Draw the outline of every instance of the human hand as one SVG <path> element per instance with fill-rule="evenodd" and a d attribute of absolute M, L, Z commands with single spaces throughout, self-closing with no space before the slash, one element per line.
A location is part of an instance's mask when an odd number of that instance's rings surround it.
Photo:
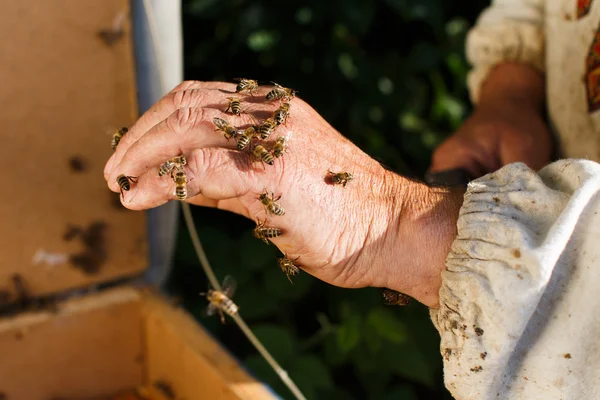
<path fill-rule="evenodd" d="M 479 177 L 494 171 L 507 164 L 515 162 L 523 162 L 533 169 L 540 169 L 550 161 L 552 146 L 552 139 L 542 114 L 544 82 L 542 76 L 530 67 L 516 64 L 506 64 L 499 67 L 492 72 L 482 88 L 481 99 L 474 112 L 457 132 L 445 141 L 434 151 L 430 172 L 436 172 L 458 168 L 464 168 L 474 177 Z"/>
<path fill-rule="evenodd" d="M 403 292 L 430 306 L 436 305 L 443 263 L 455 234 L 455 220 L 460 200 L 447 191 L 431 189 L 387 171 L 328 124 L 315 110 L 298 98 L 293 99 L 287 123 L 278 127 L 267 142 L 272 142 L 281 135 L 288 138 L 288 151 L 271 166 L 255 162 L 248 151 L 237 151 L 235 140 L 227 140 L 221 132 L 215 132 L 213 118 L 220 117 L 237 127 L 255 124 L 255 118 L 264 119 L 272 114 L 280 102 L 267 102 L 264 97 L 269 89 L 260 89 L 253 97 L 242 96 L 248 113 L 236 116 L 223 113 L 234 84 L 211 82 L 184 82 L 158 102 L 137 121 L 123 138 L 105 168 L 105 177 L 111 190 L 120 192 L 116 180 L 120 174 L 138 177 L 137 181 L 124 195 L 123 206 L 135 210 L 153 208 L 175 198 L 174 182 L 166 176 L 158 177 L 157 169 L 165 161 L 183 153 L 187 157 L 186 174 L 188 178 L 187 189 L 190 203 L 228 210 L 260 222 L 267 220 L 265 226 L 280 228 L 284 234 L 271 240 L 281 251 L 296 259 L 305 271 L 331 284 L 351 288 L 370 286 L 385 287 Z M 278 202 L 285 210 L 285 216 L 268 215 L 257 197 L 265 190 L 281 198 Z M 354 178 L 346 187 L 330 184 L 328 170 L 351 172 Z"/>

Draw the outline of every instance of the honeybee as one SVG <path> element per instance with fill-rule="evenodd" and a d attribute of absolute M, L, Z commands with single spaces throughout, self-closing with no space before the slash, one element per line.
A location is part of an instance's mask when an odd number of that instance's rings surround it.
<path fill-rule="evenodd" d="M 257 134 L 255 126 L 251 126 L 247 128 L 242 133 L 238 135 L 237 143 L 237 147 L 240 151 L 241 150 L 245 149 L 250 142 L 253 137 Z"/>
<path fill-rule="evenodd" d="M 259 131 L 260 135 L 263 140 L 267 139 L 274 131 L 277 127 L 278 125 L 274 118 L 269 118 L 265 120 L 259 125 Z"/>
<path fill-rule="evenodd" d="M 278 216 L 282 216 L 285 215 L 285 211 L 277 202 L 281 197 L 281 195 L 275 198 L 272 192 L 270 197 L 265 190 L 258 198 L 264 206 L 266 211 L 271 214 Z"/>
<path fill-rule="evenodd" d="M 131 188 L 131 183 L 137 183 L 137 177 L 127 176 L 126 177 L 123 173 L 116 178 L 116 180 L 119 186 L 122 198 L 124 198 L 123 195 L 123 191 L 129 191 Z"/>
<path fill-rule="evenodd" d="M 271 239 L 280 236 L 282 233 L 281 229 L 277 228 L 269 227 L 264 227 L 266 220 L 262 222 L 258 221 L 256 226 L 253 231 L 253 235 L 255 238 L 263 240 L 266 244 L 270 244 L 269 239 Z"/>
<path fill-rule="evenodd" d="M 258 81 L 256 80 L 241 78 L 236 78 L 233 80 L 239 82 L 237 86 L 236 87 L 236 93 L 241 93 L 245 91 L 249 93 L 252 97 L 253 96 L 253 92 L 258 89 Z"/>
<path fill-rule="evenodd" d="M 253 149 L 253 154 L 256 160 L 261 160 L 266 163 L 270 165 L 274 165 L 274 160 L 273 155 L 272 155 L 266 150 L 264 146 L 260 145 L 255 145 Z"/>
<path fill-rule="evenodd" d="M 278 125 L 284 124 L 286 121 L 289 115 L 290 105 L 289 103 L 285 102 L 274 112 L 273 117 L 273 118 L 277 124 Z"/>
<path fill-rule="evenodd" d="M 111 144 L 112 150 L 116 150 L 117 147 L 123 136 L 128 132 L 128 127 L 124 127 L 116 131 L 112 137 Z"/>
<path fill-rule="evenodd" d="M 293 89 L 287 88 L 280 85 L 274 82 L 270 82 L 276 86 L 266 95 L 266 100 L 275 100 L 282 99 L 285 101 L 291 101 L 295 96 L 297 92 Z"/>
<path fill-rule="evenodd" d="M 385 288 L 382 288 L 381 291 L 383 297 L 386 305 L 395 305 L 402 306 L 406 305 L 410 303 L 410 297 L 404 294 L 397 291 Z"/>
<path fill-rule="evenodd" d="M 185 200 L 187 197 L 187 178 L 184 170 L 181 166 L 177 166 L 173 176 L 173 179 L 176 185 L 175 195 L 178 200 Z"/>
<path fill-rule="evenodd" d="M 224 137 L 228 140 L 236 136 L 238 132 L 236 128 L 231 125 L 226 121 L 223 119 L 216 117 L 212 120 L 217 128 L 217 132 L 219 130 L 224 132 Z"/>
<path fill-rule="evenodd" d="M 276 139 L 276 140 L 273 146 L 273 155 L 276 159 L 282 156 L 286 149 L 287 144 L 287 140 L 285 137 L 281 136 Z"/>
<path fill-rule="evenodd" d="M 185 156 L 184 155 L 180 155 L 169 160 L 162 164 L 158 172 L 159 177 L 161 177 L 165 175 L 170 173 L 173 178 L 173 173 L 176 166 L 183 166 L 187 164 L 187 161 Z"/>
<path fill-rule="evenodd" d="M 224 313 L 231 316 L 234 316 L 238 314 L 239 308 L 231 299 L 235 291 L 237 285 L 234 279 L 230 276 L 226 276 L 222 284 L 222 290 L 209 289 L 207 293 L 201 293 L 201 295 L 206 295 L 207 299 L 210 303 L 206 310 L 206 314 L 210 316 L 217 312 L 219 312 L 222 323 L 225 323 Z"/>
<path fill-rule="evenodd" d="M 328 172 L 331 177 L 333 184 L 337 185 L 341 185 L 345 187 L 347 183 L 353 180 L 353 176 L 351 173 L 347 172 L 343 172 L 335 173 L 329 170 Z"/>
<path fill-rule="evenodd" d="M 291 276 L 296 276 L 299 272 L 299 267 L 294 263 L 300 258 L 298 257 L 292 261 L 286 253 L 283 258 L 278 258 L 278 263 L 283 272 L 285 273 L 289 281 L 292 283 Z"/>
<path fill-rule="evenodd" d="M 240 98 L 236 97 L 229 97 L 227 98 L 229 101 L 228 106 L 225 112 L 231 111 L 232 114 L 236 115 L 240 115 L 242 111 L 241 106 L 241 102 Z"/>

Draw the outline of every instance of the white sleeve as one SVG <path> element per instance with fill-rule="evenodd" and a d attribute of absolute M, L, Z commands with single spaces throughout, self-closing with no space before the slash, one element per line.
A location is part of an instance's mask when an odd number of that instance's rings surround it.
<path fill-rule="evenodd" d="M 563 160 L 552 164 L 537 173 L 520 163 L 512 164 L 472 182 L 468 187 L 458 219 L 458 235 L 447 258 L 440 293 L 440 309 L 431 311 L 432 319 L 441 336 L 441 351 L 444 361 L 444 378 L 446 386 L 457 400 L 514 399 L 600 399 L 600 239 L 600 165 L 590 161 L 578 160 Z"/>
<path fill-rule="evenodd" d="M 544 32 L 543 28 L 544 0 L 494 0 L 491 6 L 484 11 L 480 16 L 475 27 L 468 33 L 466 47 L 467 58 L 473 67 L 468 76 L 468 85 L 472 101 L 476 104 L 479 99 L 480 87 L 492 68 L 499 63 L 511 61 L 525 63 L 543 71 L 544 67 Z"/>

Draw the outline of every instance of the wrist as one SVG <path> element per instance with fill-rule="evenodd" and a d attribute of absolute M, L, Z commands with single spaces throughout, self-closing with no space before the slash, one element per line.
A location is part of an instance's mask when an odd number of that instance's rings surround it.
<path fill-rule="evenodd" d="M 397 194 L 390 209 L 390 224 L 385 242 L 387 249 L 380 249 L 386 260 L 376 282 L 373 286 L 384 287 L 404 293 L 429 307 L 438 307 L 441 273 L 445 266 L 445 260 L 456 237 L 456 223 L 463 198 L 464 190 L 455 190 L 429 187 L 421 183 L 415 182 L 396 175 L 394 186 Z"/>

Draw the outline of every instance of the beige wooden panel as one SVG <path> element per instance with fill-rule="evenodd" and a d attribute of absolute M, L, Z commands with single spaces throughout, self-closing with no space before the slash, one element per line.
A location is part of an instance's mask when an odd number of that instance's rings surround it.
<path fill-rule="evenodd" d="M 49 400 L 54 398 L 73 399 L 86 399 L 134 388 L 141 384 L 143 367 L 140 294 L 132 288 L 118 288 L 82 298 L 71 299 L 60 305 L 58 313 L 46 312 L 26 313 L 10 318 L 0 319 L 0 391 L 9 400 Z"/>
<path fill-rule="evenodd" d="M 23 276 L 32 294 L 38 295 L 107 280 L 139 272 L 146 267 L 145 223 L 143 213 L 128 211 L 115 204 L 115 196 L 107 189 L 102 173 L 105 162 L 111 154 L 109 129 L 130 125 L 135 119 L 136 111 L 132 51 L 127 0 L 81 0 L 9 1 L 0 1 L 0 75 L 2 82 L 0 93 L 0 162 L 5 179 L 0 188 L 0 290 L 12 290 L 11 277 L 18 272 Z M 66 242 L 63 237 L 70 223 L 87 228 L 94 223 L 106 224 L 105 230 L 87 245 L 79 238 Z M 104 43 L 98 35 L 99 30 L 111 28 L 120 16 L 125 17 L 125 34 L 111 46 Z M 64 261 L 79 253 L 88 264 L 97 260 L 98 272 L 86 272 Z M 70 159 L 78 161 L 84 166 L 82 171 L 74 171 Z"/>
<path fill-rule="evenodd" d="M 156 390 L 157 384 L 166 385 L 171 389 L 176 399 L 276 399 L 264 385 L 250 376 L 233 357 L 184 311 L 173 307 L 153 295 L 147 295 L 144 304 L 144 327 L 146 366 L 145 382 L 151 393 L 161 393 Z"/>

